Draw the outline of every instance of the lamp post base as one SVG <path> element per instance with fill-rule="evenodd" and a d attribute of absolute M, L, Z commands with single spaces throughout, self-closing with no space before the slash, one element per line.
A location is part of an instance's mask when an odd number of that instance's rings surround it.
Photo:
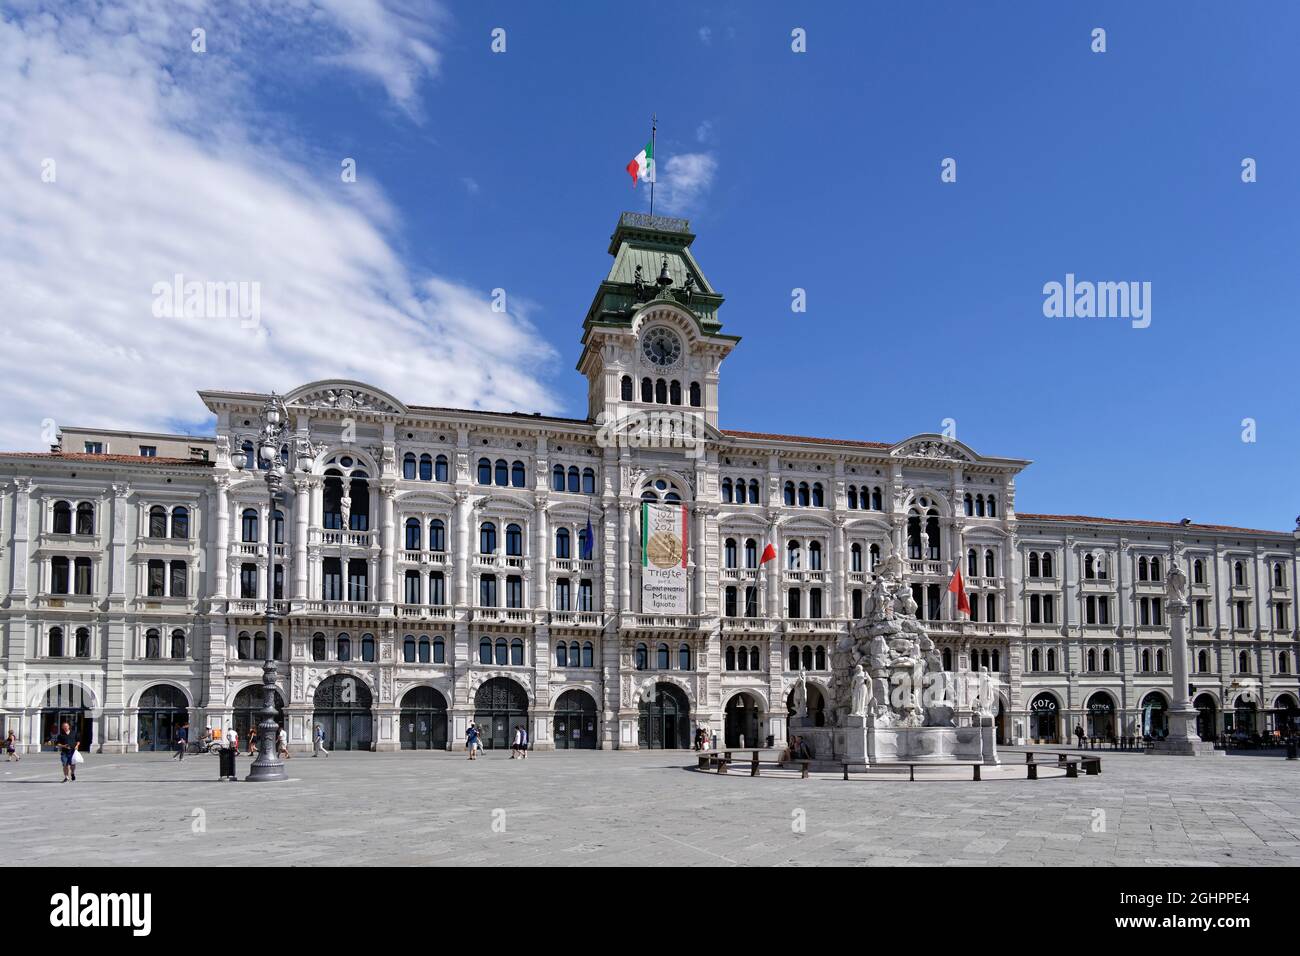
<path fill-rule="evenodd" d="M 1197 721 L 1197 712 L 1191 708 L 1172 710 L 1169 715 L 1169 734 L 1164 738 L 1153 742 L 1148 749 L 1149 753 L 1165 755 L 1194 756 L 1224 756 L 1225 752 L 1215 748 L 1213 742 L 1202 740 L 1196 731 Z"/>

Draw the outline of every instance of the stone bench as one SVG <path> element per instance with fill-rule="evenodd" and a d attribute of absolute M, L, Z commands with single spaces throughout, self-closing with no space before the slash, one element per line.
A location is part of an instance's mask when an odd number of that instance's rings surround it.
<path fill-rule="evenodd" d="M 887 764 L 877 764 L 876 767 L 901 767 L 906 766 L 909 770 L 909 782 L 915 782 L 915 770 L 916 766 L 929 767 L 940 767 L 969 766 L 973 768 L 973 781 L 982 781 L 981 772 L 982 762 L 969 762 L 965 761 L 936 763 L 932 762 L 913 763 L 907 762 L 891 762 Z M 862 762 L 848 761 L 842 761 L 843 779 L 848 780 L 851 767 L 862 767 L 869 771 L 873 766 Z"/>

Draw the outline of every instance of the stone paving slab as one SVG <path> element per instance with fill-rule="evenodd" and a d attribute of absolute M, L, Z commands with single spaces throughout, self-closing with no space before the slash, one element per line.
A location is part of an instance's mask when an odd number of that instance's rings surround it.
<path fill-rule="evenodd" d="M 524 761 L 493 752 L 472 763 L 457 753 L 333 754 L 329 759 L 300 756 L 287 761 L 292 781 L 280 784 L 218 783 L 215 756 L 190 756 L 181 763 L 164 754 L 90 755 L 75 783 L 61 784 L 57 757 L 37 754 L 0 766 L 0 865 L 158 865 L 246 866 L 263 864 L 656 866 L 775 865 L 951 865 L 1294 866 L 1300 859 L 1300 764 L 1263 757 L 1184 758 L 1135 754 L 1104 755 L 1102 776 L 1025 780 L 1018 753 L 1006 754 L 1007 771 L 982 782 L 861 776 L 844 783 L 837 773 L 800 778 L 696 773 L 691 753 L 657 752 L 536 752 Z"/>

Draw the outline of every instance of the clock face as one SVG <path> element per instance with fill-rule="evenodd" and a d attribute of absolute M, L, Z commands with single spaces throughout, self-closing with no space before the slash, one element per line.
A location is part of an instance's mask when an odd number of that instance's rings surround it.
<path fill-rule="evenodd" d="M 643 352 L 647 360 L 656 365 L 663 367 L 671 366 L 677 362 L 682 353 L 682 345 L 680 339 L 670 329 L 659 327 L 648 331 L 643 340 Z"/>

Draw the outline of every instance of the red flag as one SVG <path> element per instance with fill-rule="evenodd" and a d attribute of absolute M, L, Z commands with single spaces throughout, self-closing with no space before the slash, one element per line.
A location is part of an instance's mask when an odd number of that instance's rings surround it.
<path fill-rule="evenodd" d="M 759 562 L 760 566 L 771 560 L 775 560 L 777 555 L 773 545 L 769 541 L 766 545 Z"/>
<path fill-rule="evenodd" d="M 956 594 L 956 610 L 970 616 L 971 608 L 965 588 L 960 568 L 960 559 L 955 568 L 954 574 L 948 587 L 948 591 Z"/>

